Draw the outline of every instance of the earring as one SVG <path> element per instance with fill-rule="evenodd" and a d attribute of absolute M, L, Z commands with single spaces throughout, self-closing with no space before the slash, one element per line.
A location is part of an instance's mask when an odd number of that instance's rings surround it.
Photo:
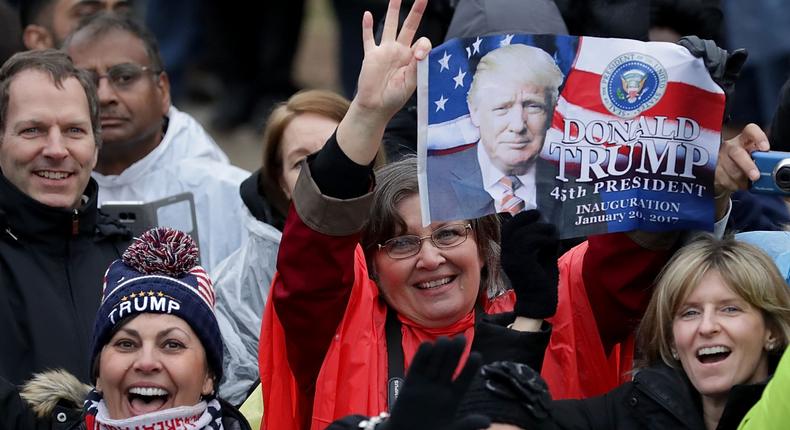
<path fill-rule="evenodd" d="M 679 356 L 676 350 L 673 349 L 671 352 L 673 359 L 678 360 L 679 360 Z"/>
<path fill-rule="evenodd" d="M 775 346 L 776 346 L 774 341 L 772 340 L 766 344 L 766 350 L 770 352 L 774 350 Z"/>

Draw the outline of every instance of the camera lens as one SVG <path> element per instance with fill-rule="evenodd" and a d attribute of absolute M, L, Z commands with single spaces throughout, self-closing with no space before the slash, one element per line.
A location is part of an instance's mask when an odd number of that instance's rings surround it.
<path fill-rule="evenodd" d="M 776 171 L 775 178 L 775 183 L 779 189 L 785 192 L 790 192 L 790 166 L 782 166 Z"/>

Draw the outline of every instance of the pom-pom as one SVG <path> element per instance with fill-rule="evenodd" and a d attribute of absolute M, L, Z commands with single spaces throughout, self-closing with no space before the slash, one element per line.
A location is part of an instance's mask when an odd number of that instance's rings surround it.
<path fill-rule="evenodd" d="M 194 240 L 187 234 L 181 231 L 165 227 L 157 227 L 149 230 L 136 239 L 127 249 L 122 256 L 123 262 L 141 273 L 163 275 L 174 277 L 179 277 L 197 265 L 199 252 Z"/>

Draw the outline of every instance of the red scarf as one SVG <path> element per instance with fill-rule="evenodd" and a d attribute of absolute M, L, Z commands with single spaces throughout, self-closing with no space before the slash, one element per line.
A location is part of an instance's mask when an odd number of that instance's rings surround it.
<path fill-rule="evenodd" d="M 466 338 L 467 342 L 457 370 L 462 368 L 469 356 L 474 335 L 475 314 L 473 310 L 464 317 L 450 326 L 439 328 L 425 328 L 418 325 L 402 315 L 398 315 L 398 319 L 401 321 L 402 345 L 404 353 L 404 369 L 408 369 L 415 354 L 420 344 L 428 341 L 433 342 L 440 337 L 454 337 L 462 333 Z"/>

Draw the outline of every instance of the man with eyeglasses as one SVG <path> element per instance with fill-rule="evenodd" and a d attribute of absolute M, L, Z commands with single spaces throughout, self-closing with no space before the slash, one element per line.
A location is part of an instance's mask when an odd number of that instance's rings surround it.
<path fill-rule="evenodd" d="M 87 70 L 95 82 L 100 103 L 103 147 L 99 154 L 93 175 L 100 187 L 99 204 L 109 201 L 135 201 L 150 202 L 184 192 L 191 192 L 194 198 L 202 264 L 209 270 L 240 246 L 244 232 L 242 224 L 237 218 L 244 207 L 238 191 L 240 183 L 249 176 L 248 172 L 229 164 L 227 157 L 203 128 L 190 116 L 171 106 L 168 77 L 163 68 L 156 41 L 151 33 L 130 18 L 111 14 L 100 14 L 85 21 L 67 38 L 63 48 L 71 57 L 77 67 Z"/>
<path fill-rule="evenodd" d="M 18 384 L 31 377 L 32 373 L 51 368 L 64 368 L 86 382 L 90 380 L 89 365 L 84 356 L 90 345 L 94 315 L 99 303 L 102 279 L 108 265 L 120 257 L 131 238 L 129 233 L 97 211 L 97 184 L 90 176 L 100 147 L 98 103 L 94 87 L 87 74 L 76 69 L 65 53 L 53 50 L 18 52 L 0 68 L 0 221 L 0 325 L 3 329 L 0 358 L 0 378 Z"/>
<path fill-rule="evenodd" d="M 20 17 L 23 30 L 23 41 L 26 49 L 36 49 L 59 48 L 68 34 L 75 29 L 81 20 L 101 12 L 110 12 L 126 14 L 131 11 L 133 0 L 22 0 L 19 5 Z"/>

